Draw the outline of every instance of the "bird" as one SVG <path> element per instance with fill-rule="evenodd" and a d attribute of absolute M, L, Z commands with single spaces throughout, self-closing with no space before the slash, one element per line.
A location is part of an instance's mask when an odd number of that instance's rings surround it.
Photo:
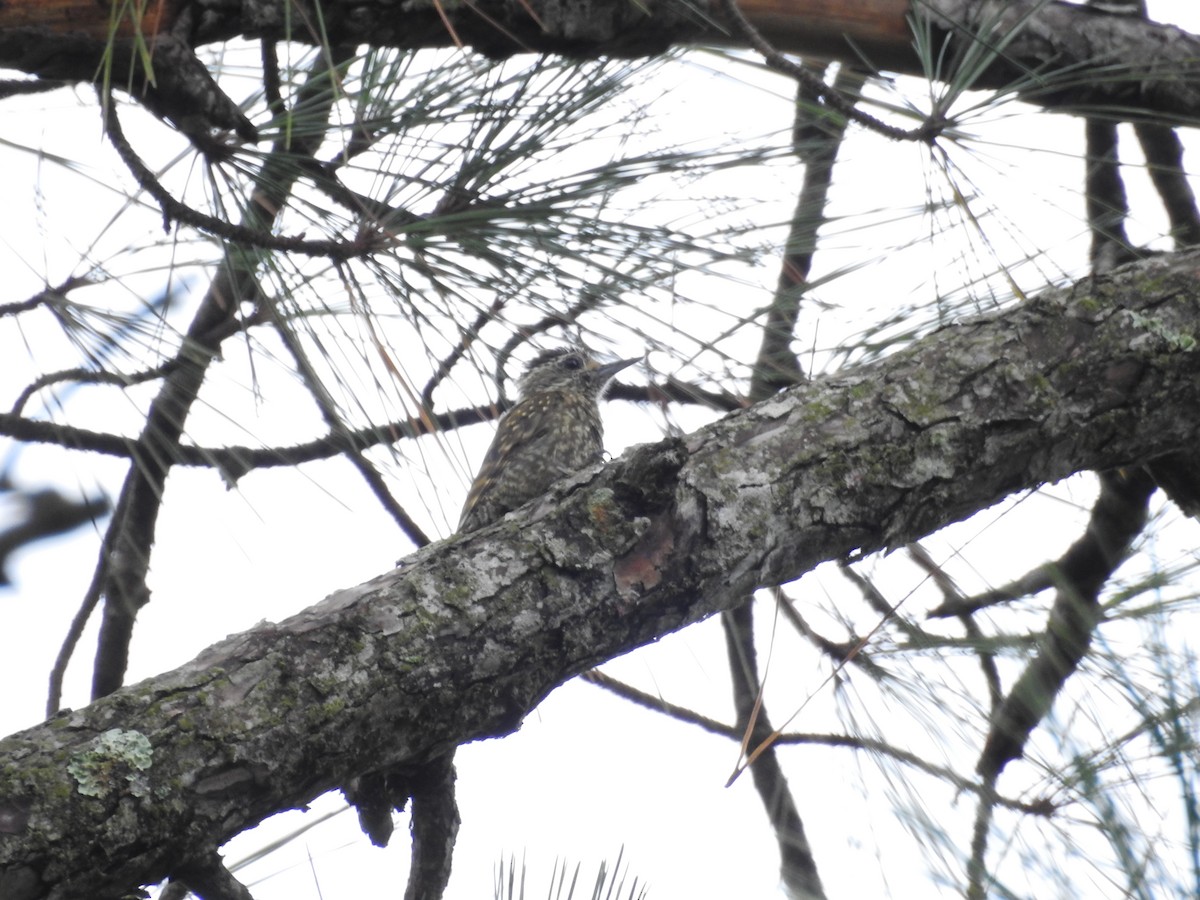
<path fill-rule="evenodd" d="M 465 534 L 495 522 L 506 513 L 545 493 L 555 482 L 603 459 L 603 430 L 599 404 L 615 374 L 639 360 L 635 358 L 600 364 L 581 346 L 550 349 L 539 354 L 528 365 L 518 384 L 518 402 L 503 416 L 463 506 L 457 533 Z"/>
<path fill-rule="evenodd" d="M 530 362 L 518 384 L 519 400 L 500 420 L 497 431 L 465 501 L 457 531 L 461 535 L 492 523 L 508 512 L 545 493 L 555 481 L 603 459 L 603 433 L 599 404 L 615 374 L 638 360 L 635 358 L 600 365 L 580 346 L 544 351 Z M 350 781 L 343 790 L 349 802 L 357 808 L 360 826 L 376 846 L 387 846 L 393 831 L 392 810 L 403 810 L 411 797 L 413 830 L 425 832 L 425 840 L 414 843 L 414 866 L 449 874 L 449 853 L 457 833 L 458 813 L 454 798 L 454 755 L 452 750 L 417 767 L 396 767 L 364 775 Z"/>

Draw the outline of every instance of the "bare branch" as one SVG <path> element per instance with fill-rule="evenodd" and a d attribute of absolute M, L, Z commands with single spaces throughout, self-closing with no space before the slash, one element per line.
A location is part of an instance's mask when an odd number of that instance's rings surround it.
<path fill-rule="evenodd" d="M 301 377 L 327 425 L 333 434 L 341 437 L 345 448 L 343 455 L 359 472 L 385 510 L 389 513 L 400 528 L 417 547 L 425 546 L 430 540 L 417 523 L 392 495 L 383 477 L 359 449 L 346 439 L 348 429 L 339 414 L 335 404 L 325 388 L 290 326 L 272 307 L 271 320 L 293 360 Z"/>
<path fill-rule="evenodd" d="M 338 259 L 374 254 L 382 247 L 383 236 L 364 231 L 352 241 L 311 240 L 297 236 L 277 236 L 264 229 L 235 224 L 193 209 L 175 198 L 160 184 L 153 173 L 132 148 L 125 136 L 115 106 L 110 97 L 106 105 L 105 131 L 118 154 L 141 188 L 158 202 L 163 211 L 164 229 L 169 231 L 172 223 L 184 224 L 238 245 Z"/>
<path fill-rule="evenodd" d="M 760 799 L 772 828 L 780 854 L 780 875 L 789 896 L 802 900 L 819 900 L 826 896 L 808 838 L 796 804 L 774 746 L 770 742 L 775 733 L 762 702 L 762 689 L 753 636 L 753 602 L 745 602 L 722 615 L 731 672 L 738 730 L 743 733 L 742 748 L 759 748 L 747 764 Z"/>
<path fill-rule="evenodd" d="M 722 9 L 727 19 L 733 24 L 735 32 L 748 44 L 761 54 L 769 67 L 796 80 L 806 92 L 821 99 L 828 107 L 855 122 L 891 139 L 927 142 L 934 140 L 945 128 L 945 123 L 938 116 L 932 116 L 914 130 L 898 128 L 858 109 L 856 96 L 845 97 L 836 86 L 831 86 L 810 68 L 787 57 L 762 34 L 740 10 L 738 0 L 722 0 Z"/>
<path fill-rule="evenodd" d="M 1101 474 L 1102 488 L 1085 536 L 1074 547 L 1087 547 L 1079 562 L 1057 582 L 1059 589 L 1035 658 L 1030 661 L 995 714 L 976 768 L 986 780 L 994 780 L 1009 762 L 1020 757 L 1030 734 L 1050 710 L 1057 695 L 1082 660 L 1103 614 L 1099 602 L 1099 592 L 1126 556 L 1130 544 L 1146 523 L 1149 499 L 1155 487 L 1151 478 L 1142 469 Z"/>
<path fill-rule="evenodd" d="M 1131 245 L 1125 229 L 1125 222 L 1129 211 L 1124 182 L 1120 173 L 1117 126 L 1115 122 L 1092 116 L 1085 121 L 1086 153 L 1085 193 L 1088 225 L 1091 235 L 1090 258 L 1093 270 L 1098 275 L 1140 256 L 1138 250 Z"/>
<path fill-rule="evenodd" d="M 850 663 L 855 665 L 877 680 L 883 680 L 889 673 L 872 661 L 865 649 L 865 641 L 857 636 L 842 642 L 835 642 L 817 632 L 800 614 L 792 601 L 782 589 L 774 589 L 775 598 L 784 616 L 797 631 L 823 653 L 840 666 Z"/>
<path fill-rule="evenodd" d="M 859 735 L 820 733 L 803 733 L 783 732 L 776 737 L 775 743 L 781 746 L 819 746 L 845 748 L 863 751 L 891 759 L 943 780 L 958 790 L 981 794 L 984 789 L 979 783 L 948 768 L 936 765 L 916 754 L 880 740 Z M 608 675 L 598 668 L 579 675 L 580 679 L 649 710 L 663 714 L 677 721 L 697 726 L 705 731 L 738 742 L 744 737 L 744 730 L 733 725 L 723 723 L 640 690 Z M 1030 802 L 1007 797 L 997 797 L 997 802 L 1004 807 L 1028 814 L 1046 817 L 1056 812 L 1056 805 L 1047 798 Z"/>
<path fill-rule="evenodd" d="M 240 305 L 240 297 L 253 296 L 257 286 L 253 259 L 230 251 L 190 324 L 178 355 L 178 365 L 165 380 L 150 406 L 137 442 L 136 466 L 131 467 L 102 544 L 99 564 L 87 593 L 90 598 L 98 589 L 105 601 L 93 676 L 93 697 L 114 692 L 123 682 L 136 613 L 151 599 L 146 581 L 165 479 L 177 457 L 186 419 L 203 383 L 207 371 Z M 262 230 L 284 202 L 296 177 L 294 168 L 281 161 L 287 155 L 317 152 L 321 129 L 313 129 L 315 136 L 306 141 L 297 139 L 278 146 L 260 170 L 244 220 L 254 230 Z M 326 55 L 319 54 L 300 95 L 322 90 L 327 81 Z M 333 92 L 324 91 L 326 116 L 333 101 Z M 110 109 L 109 129 L 118 120 Z"/>
<path fill-rule="evenodd" d="M 1002 48 L 973 73 L 973 89 L 1009 89 L 1016 85 L 1023 100 L 1053 108 L 1120 107 L 1188 119 L 1200 114 L 1200 86 L 1193 77 L 1200 54 L 1200 39 L 1175 28 L 1130 17 L 1100 15 L 1076 4 L 1023 0 L 869 0 L 851 5 L 812 1 L 739 0 L 739 7 L 753 27 L 780 52 L 860 64 L 865 60 L 881 69 L 924 77 L 928 61 L 914 50 L 910 19 L 929 29 L 932 46 L 948 60 L 961 45 Z M 196 26 L 186 36 L 196 46 L 240 36 L 251 39 L 288 40 L 318 45 L 330 33 L 350 43 L 403 48 L 467 46 L 494 57 L 530 52 L 558 53 L 579 57 L 653 55 L 675 45 L 747 46 L 747 40 L 722 13 L 721 0 L 649 6 L 617 0 L 565 5 L 551 0 L 505 0 L 484 8 L 478 3 L 395 4 L 389 0 L 363 0 L 357 4 L 320 3 L 321 30 L 273 11 L 254 18 L 254 34 L 244 34 L 247 19 L 221 0 L 198 0 L 194 3 L 153 5 L 139 27 L 143 38 L 165 39 L 175 26 L 174 16 L 192 16 Z M 91 82 L 109 43 L 107 12 L 89 0 L 55 5 L 55 17 L 28 0 L 0 6 L 0 65 L 49 78 Z M 172 87 L 176 96 L 208 105 L 206 121 L 220 119 L 219 97 L 199 87 L 198 75 L 181 52 L 179 62 L 191 82 Z M 132 35 L 127 29 L 112 41 L 117 59 L 130 57 Z M 1088 75 L 1108 64 L 1111 78 Z M 113 73 L 115 83 L 127 83 L 129 71 Z M 233 118 L 221 126 L 244 130 Z"/>
<path fill-rule="evenodd" d="M 1180 249 L 1200 244 L 1200 214 L 1183 159 L 1183 146 L 1176 129 L 1153 123 L 1135 123 L 1135 131 L 1146 160 L 1148 171 L 1169 219 L 1176 246 Z"/>
<path fill-rule="evenodd" d="M 970 597 L 951 593 L 941 605 L 927 613 L 932 619 L 968 615 L 994 604 L 1015 600 L 1051 588 L 1089 582 L 1107 567 L 1115 568 L 1124 559 L 1130 544 L 1145 524 L 1139 514 L 1141 488 L 1131 496 L 1112 483 L 1113 478 L 1134 478 L 1133 474 L 1106 476 L 1104 488 L 1093 509 L 1086 530 L 1057 561 L 1046 563 L 1004 586 Z"/>
<path fill-rule="evenodd" d="M 174 874 L 171 883 L 177 879 L 187 884 L 188 888 L 202 900 L 253 900 L 253 896 L 245 885 L 238 881 L 225 865 L 216 851 L 181 866 Z"/>
<path fill-rule="evenodd" d="M 56 287 L 47 289 L 23 301 L 6 304 L 0 304 L 0 317 L 18 314 L 43 306 L 51 306 L 60 302 L 71 290 L 88 285 L 92 283 L 89 279 L 83 278 L 71 277 Z"/>
<path fill-rule="evenodd" d="M 65 496 L 55 489 L 44 489 L 35 491 L 19 491 L 24 508 L 20 513 L 16 523 L 0 531 L 0 585 L 9 584 L 5 567 L 10 554 L 31 543 L 70 531 L 83 524 L 101 518 L 110 511 L 110 500 L 104 496 L 75 500 Z"/>

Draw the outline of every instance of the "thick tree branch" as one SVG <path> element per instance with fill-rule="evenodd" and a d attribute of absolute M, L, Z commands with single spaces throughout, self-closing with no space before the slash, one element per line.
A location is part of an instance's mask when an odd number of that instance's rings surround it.
<path fill-rule="evenodd" d="M 465 741 L 509 733 L 554 686 L 600 662 L 744 601 L 748 590 L 792 580 L 822 561 L 903 545 L 1008 496 L 1078 471 L 1133 465 L 1194 445 L 1200 434 L 1200 252 L 1148 261 L 935 333 L 884 361 L 794 388 L 682 438 L 636 448 L 606 466 L 582 473 L 494 526 L 419 550 L 396 571 L 340 592 L 280 624 L 269 623 L 221 642 L 180 668 L 0 741 L 0 895 L 8 900 L 114 896 L 132 886 L 154 882 L 277 811 L 295 806 L 381 765 L 421 764 Z"/>
<path fill-rule="evenodd" d="M 613 0 L 562 3 L 558 0 L 492 0 L 488 2 L 396 4 L 390 0 L 363 0 L 353 3 L 276 0 L 193 0 L 189 3 L 146 4 L 145 18 L 135 25 L 127 20 L 110 47 L 107 7 L 90 0 L 13 0 L 0 6 L 0 65 L 45 78 L 92 81 L 107 52 L 115 85 L 145 81 L 135 46 L 142 40 L 170 59 L 155 67 L 158 83 L 146 97 L 164 115 L 178 117 L 186 109 L 210 128 L 232 128 L 252 140 L 252 128 L 210 82 L 187 48 L 237 38 L 296 41 L 318 45 L 327 41 L 403 48 L 467 46 L 496 57 L 525 52 L 551 52 L 582 57 L 651 55 L 677 44 L 741 45 L 743 40 L 725 19 L 720 0 L 647 4 Z M 1178 29 L 1131 17 L 1107 15 L 1074 4 L 1041 0 L 739 0 L 739 7 L 756 30 L 781 51 L 923 76 L 927 67 L 914 49 L 909 20 L 928 20 L 934 49 L 947 37 L 960 48 L 973 44 L 1002 49 L 973 77 L 976 88 L 1002 88 L 1020 80 L 1022 98 L 1047 107 L 1111 106 L 1187 119 L 1200 115 L 1200 79 L 1196 78 L 1200 39 Z M 1083 74 L 1107 66 L 1105 79 Z"/>

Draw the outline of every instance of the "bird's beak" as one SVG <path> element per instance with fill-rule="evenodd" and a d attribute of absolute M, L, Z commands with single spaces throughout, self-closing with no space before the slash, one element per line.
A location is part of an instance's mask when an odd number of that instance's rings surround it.
<path fill-rule="evenodd" d="M 629 366 L 641 360 L 641 357 L 616 361 L 612 363 L 597 366 L 593 372 L 593 376 L 597 382 L 606 382 L 613 377 L 619 372 Z"/>

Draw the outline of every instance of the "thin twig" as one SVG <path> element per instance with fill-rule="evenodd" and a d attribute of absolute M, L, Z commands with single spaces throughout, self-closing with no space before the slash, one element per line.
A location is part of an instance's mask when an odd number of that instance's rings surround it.
<path fill-rule="evenodd" d="M 347 441 L 361 449 L 496 419 L 508 407 L 507 403 L 490 403 L 424 416 L 418 416 L 334 434 L 330 433 L 307 442 L 285 447 L 252 447 L 244 446 L 206 447 L 180 443 L 174 461 L 177 465 L 218 468 L 236 477 L 259 468 L 286 467 L 333 457 L 344 451 Z M 126 436 L 24 417 L 13 413 L 0 412 L 0 435 L 28 442 L 52 444 L 75 450 L 86 450 L 120 458 L 135 459 L 139 453 L 132 439 Z M 665 397 L 676 402 L 687 402 L 721 411 L 733 411 L 746 405 L 732 395 L 710 393 L 673 380 L 664 385 L 639 386 L 619 382 L 609 391 L 609 398 L 639 403 L 658 403 Z M 179 364 L 170 362 L 163 367 L 169 375 Z"/>
<path fill-rule="evenodd" d="M 818 96 L 832 109 L 852 120 L 884 136 L 897 140 L 916 141 L 931 143 L 944 131 L 947 123 L 935 118 L 927 119 L 921 126 L 908 130 L 898 128 L 858 109 L 855 105 L 855 100 L 844 97 L 811 71 L 786 56 L 771 44 L 745 16 L 741 11 L 736 0 L 722 0 L 722 6 L 731 23 L 747 43 L 762 55 L 768 66 L 803 83 L 813 95 Z"/>
<path fill-rule="evenodd" d="M 163 212 L 164 228 L 169 231 L 173 222 L 187 225 L 237 245 L 335 259 L 345 259 L 369 255 L 380 249 L 382 237 L 365 232 L 351 241 L 311 240 L 297 236 L 277 236 L 268 231 L 236 224 L 198 211 L 176 199 L 163 186 L 130 145 L 123 131 L 113 100 L 110 94 L 107 100 L 107 114 L 104 118 L 104 130 L 114 148 L 141 188 L 158 202 Z"/>
<path fill-rule="evenodd" d="M 123 387 L 141 384 L 169 376 L 180 366 L 182 357 L 176 356 L 148 369 L 128 374 L 79 367 L 45 374 L 36 379 L 23 389 L 14 402 L 11 413 L 19 416 L 32 396 L 46 387 L 66 381 L 81 384 L 113 385 Z M 209 332 L 209 340 L 219 342 L 257 323 L 257 317 L 231 318 L 221 327 L 216 327 Z"/>
<path fill-rule="evenodd" d="M 948 768 L 935 765 L 919 755 L 873 738 L 844 734 L 784 732 L 775 740 L 778 745 L 803 745 L 845 748 L 879 754 L 943 780 L 958 790 L 979 794 L 986 790 L 983 785 Z M 707 732 L 735 741 L 741 741 L 744 731 L 735 725 L 721 722 L 643 691 L 608 675 L 598 668 L 580 675 L 582 680 L 651 711 L 657 712 L 682 723 L 696 726 Z M 996 796 L 996 803 L 1016 811 L 1045 817 L 1053 814 L 1057 808 L 1052 801 L 1044 799 L 1031 802 Z"/>
<path fill-rule="evenodd" d="M 1145 470 L 1101 474 L 1101 492 L 1093 510 L 1086 536 L 1075 543 L 1090 551 L 1061 583 L 1036 652 L 994 714 L 976 769 L 985 780 L 998 776 L 1009 762 L 1021 757 L 1030 734 L 1050 711 L 1056 697 L 1084 658 L 1103 615 L 1098 593 L 1127 555 L 1130 544 L 1147 522 L 1149 499 L 1156 487 Z"/>
<path fill-rule="evenodd" d="M 105 600 L 93 671 L 92 697 L 105 696 L 122 685 L 128 661 L 128 651 L 138 611 L 151 599 L 146 576 L 166 479 L 178 456 L 186 420 L 203 384 L 209 366 L 219 353 L 219 336 L 239 307 L 239 300 L 257 287 L 252 258 L 234 254 L 231 248 L 191 321 L 177 355 L 178 367 L 166 378 L 149 407 L 116 508 L 102 542 L 99 561 L 83 605 L 94 605 L 94 592 Z M 292 140 L 287 147 L 278 141 L 259 172 L 240 227 L 252 233 L 264 233 L 289 194 L 297 176 L 289 155 L 313 154 L 318 149 L 324 129 L 314 129 L 311 140 Z M 299 93 L 299 103 L 321 93 L 327 76 L 325 56 L 319 55 Z M 124 139 L 112 109 L 104 127 L 116 144 L 121 143 L 139 166 L 141 163 Z M 328 116 L 334 98 L 328 91 L 323 113 Z M 111 93 L 100 96 L 111 108 Z"/>
<path fill-rule="evenodd" d="M 100 579 L 93 579 L 65 634 L 49 676 L 46 710 L 46 717 L 50 718 L 58 712 L 61 707 L 63 684 L 67 667 L 87 624 L 99 601 L 101 594 Z"/>
<path fill-rule="evenodd" d="M 749 601 L 721 615 L 734 687 L 734 701 L 744 756 L 748 745 L 756 748 L 746 763 L 775 835 L 780 855 L 780 873 L 789 895 L 814 899 L 826 897 L 815 859 L 794 799 L 774 746 L 768 741 L 776 733 L 762 704 L 762 690 L 753 638 L 753 602 Z"/>
<path fill-rule="evenodd" d="M 467 352 L 478 337 L 479 333 L 485 325 L 494 320 L 496 316 L 503 308 L 507 300 L 507 296 L 498 296 L 486 309 L 481 311 L 470 325 L 460 331 L 460 339 L 447 356 L 440 361 L 435 371 L 422 390 L 421 395 L 422 406 L 427 410 L 432 408 L 434 392 L 443 380 L 447 377 L 454 366 Z"/>
<path fill-rule="evenodd" d="M 417 548 L 426 546 L 431 540 L 416 522 L 393 496 L 381 474 L 349 438 L 349 431 L 338 412 L 336 406 L 308 358 L 295 333 L 273 305 L 268 305 L 272 323 L 292 358 L 304 383 L 332 434 L 341 438 L 343 445 L 342 455 L 357 469 L 380 503 Z"/>
<path fill-rule="evenodd" d="M 792 601 L 781 588 L 776 588 L 772 591 L 783 615 L 803 637 L 807 639 L 819 650 L 840 666 L 849 663 L 855 664 L 876 680 L 882 680 L 888 676 L 887 672 L 871 660 L 865 651 L 862 639 L 856 636 L 847 641 L 836 642 L 827 638 L 815 631 L 798 611 Z"/>
<path fill-rule="evenodd" d="M 1002 689 L 994 652 L 985 640 L 981 630 L 970 614 L 966 613 L 959 617 L 966 633 L 969 645 L 975 649 L 988 688 L 991 710 L 993 713 L 1002 700 Z M 912 543 L 907 548 L 910 558 L 932 578 L 944 597 L 944 602 L 960 602 L 964 596 L 962 590 L 941 565 L 937 564 L 927 550 L 920 543 Z"/>
<path fill-rule="evenodd" d="M 23 301 L 0 305 L 0 317 L 24 313 L 42 306 L 53 306 L 63 300 L 70 291 L 80 287 L 88 286 L 94 283 L 91 279 L 79 277 L 70 277 L 56 287 L 46 289 Z"/>

